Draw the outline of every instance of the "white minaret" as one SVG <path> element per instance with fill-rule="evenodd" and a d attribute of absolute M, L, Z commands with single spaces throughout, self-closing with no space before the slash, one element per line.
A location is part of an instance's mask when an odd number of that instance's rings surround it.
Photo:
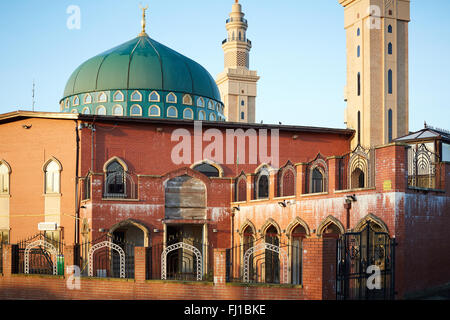
<path fill-rule="evenodd" d="M 246 34 L 248 26 L 247 21 L 244 17 L 245 15 L 242 11 L 242 6 L 235 0 L 229 18 L 226 22 L 227 37 L 222 43 L 222 47 L 224 51 L 224 71 L 218 75 L 216 82 L 218 86 L 225 109 L 224 111 L 227 121 L 253 123 L 255 122 L 255 108 L 257 92 L 257 82 L 259 78 L 256 71 L 249 70 L 249 55 L 252 45 Z"/>

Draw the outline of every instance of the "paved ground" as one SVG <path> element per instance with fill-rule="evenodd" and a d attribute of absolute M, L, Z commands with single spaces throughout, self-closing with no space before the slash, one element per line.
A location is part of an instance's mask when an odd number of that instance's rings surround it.
<path fill-rule="evenodd" d="M 421 300 L 450 300 L 450 288 L 433 294 L 431 295 L 424 296 L 418 299 Z"/>

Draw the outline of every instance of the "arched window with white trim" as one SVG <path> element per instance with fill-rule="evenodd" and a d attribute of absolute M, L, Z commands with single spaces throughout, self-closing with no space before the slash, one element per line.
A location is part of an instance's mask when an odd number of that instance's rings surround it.
<path fill-rule="evenodd" d="M 50 160 L 46 165 L 44 168 L 45 176 L 45 194 L 59 194 L 60 192 L 60 176 L 61 168 L 59 163 L 55 160 Z"/>
<path fill-rule="evenodd" d="M 149 102 L 160 102 L 160 95 L 155 91 L 154 91 L 150 93 L 149 98 Z"/>
<path fill-rule="evenodd" d="M 96 109 L 96 114 L 99 115 L 106 115 L 106 111 L 107 112 L 105 107 L 103 106 L 98 106 Z"/>
<path fill-rule="evenodd" d="M 177 98 L 175 94 L 171 92 L 171 93 L 168 94 L 166 98 L 166 102 L 169 103 L 177 103 Z"/>
<path fill-rule="evenodd" d="M 76 95 L 73 99 L 73 106 L 78 106 L 80 102 L 78 95 L 77 97 Z"/>
<path fill-rule="evenodd" d="M 91 114 L 90 109 L 87 107 L 86 107 L 82 110 L 82 114 L 88 115 Z"/>
<path fill-rule="evenodd" d="M 84 104 L 91 104 L 92 102 L 92 96 L 90 94 L 86 94 L 84 97 Z"/>
<path fill-rule="evenodd" d="M 209 118 L 210 121 L 216 121 L 216 115 L 214 113 L 210 113 Z"/>
<path fill-rule="evenodd" d="M 117 105 L 113 107 L 113 115 L 116 116 L 123 116 L 124 114 L 124 110 L 122 106 L 121 105 Z"/>
<path fill-rule="evenodd" d="M 124 100 L 124 95 L 121 91 L 117 91 L 114 93 L 113 100 L 116 102 L 123 102 Z"/>
<path fill-rule="evenodd" d="M 192 105 L 193 102 L 192 99 L 191 95 L 187 94 L 186 93 L 183 97 L 183 104 L 186 105 Z"/>
<path fill-rule="evenodd" d="M 158 117 L 162 114 L 161 113 L 159 106 L 153 105 L 149 108 L 149 116 L 152 117 Z"/>
<path fill-rule="evenodd" d="M 213 110 L 214 110 L 214 103 L 210 100 L 209 99 L 208 105 L 208 109 Z"/>
<path fill-rule="evenodd" d="M 9 183 L 10 169 L 8 165 L 2 161 L 1 163 L 0 161 L 0 194 L 9 194 Z"/>
<path fill-rule="evenodd" d="M 200 110 L 198 113 L 198 120 L 202 121 L 205 120 L 206 116 L 204 111 Z"/>
<path fill-rule="evenodd" d="M 120 195 L 125 194 L 125 169 L 119 161 L 115 160 L 111 162 L 106 166 L 106 191 L 107 195 Z"/>
<path fill-rule="evenodd" d="M 167 110 L 167 117 L 175 118 L 178 117 L 178 112 L 176 108 L 172 106 L 170 106 Z"/>
<path fill-rule="evenodd" d="M 186 108 L 183 113 L 183 118 L 186 119 L 191 119 L 192 121 L 193 117 L 193 113 L 192 109 L 188 108 Z"/>
<path fill-rule="evenodd" d="M 142 108 L 138 105 L 133 105 L 130 110 L 130 115 L 133 116 L 142 116 Z"/>
<path fill-rule="evenodd" d="M 139 91 L 135 90 L 131 95 L 131 101 L 139 102 L 142 101 L 142 95 Z"/>
<path fill-rule="evenodd" d="M 200 97 L 197 99 L 197 106 L 200 107 L 204 107 L 205 105 L 204 99 Z"/>
<path fill-rule="evenodd" d="M 98 98 L 98 102 L 105 103 L 103 102 L 107 102 L 107 94 L 106 96 L 105 92 L 101 92 L 100 94 L 99 92 Z"/>

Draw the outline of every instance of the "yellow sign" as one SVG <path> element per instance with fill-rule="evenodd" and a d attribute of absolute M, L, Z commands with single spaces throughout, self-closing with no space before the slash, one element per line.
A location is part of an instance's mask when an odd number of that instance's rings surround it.
<path fill-rule="evenodd" d="M 385 180 L 383 184 L 383 189 L 384 191 L 388 191 L 392 190 L 392 184 L 391 180 Z"/>

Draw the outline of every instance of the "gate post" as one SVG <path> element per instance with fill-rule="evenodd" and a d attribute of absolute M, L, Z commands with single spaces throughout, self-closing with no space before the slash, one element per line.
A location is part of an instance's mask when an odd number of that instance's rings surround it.
<path fill-rule="evenodd" d="M 134 250 L 134 255 L 135 263 L 134 261 L 135 275 L 135 281 L 138 282 L 145 282 L 147 273 L 147 262 L 148 248 L 144 247 L 135 247 Z"/>
<path fill-rule="evenodd" d="M 3 254 L 2 258 L 3 268 L 3 276 L 10 277 L 12 273 L 16 272 L 17 268 L 15 265 L 17 263 L 15 263 L 18 259 L 13 257 L 13 253 L 17 253 L 17 245 L 5 244 L 3 246 Z"/>
<path fill-rule="evenodd" d="M 81 270 L 81 266 L 79 266 L 79 261 L 77 258 L 77 251 L 79 247 L 78 245 L 71 245 L 69 246 L 65 246 L 64 249 L 64 275 L 65 277 L 72 276 L 74 272 L 67 272 L 68 270 L 67 266 L 71 266 L 73 265 L 78 266 Z"/>
<path fill-rule="evenodd" d="M 225 284 L 226 280 L 226 249 L 214 249 L 214 284 L 216 285 Z"/>

